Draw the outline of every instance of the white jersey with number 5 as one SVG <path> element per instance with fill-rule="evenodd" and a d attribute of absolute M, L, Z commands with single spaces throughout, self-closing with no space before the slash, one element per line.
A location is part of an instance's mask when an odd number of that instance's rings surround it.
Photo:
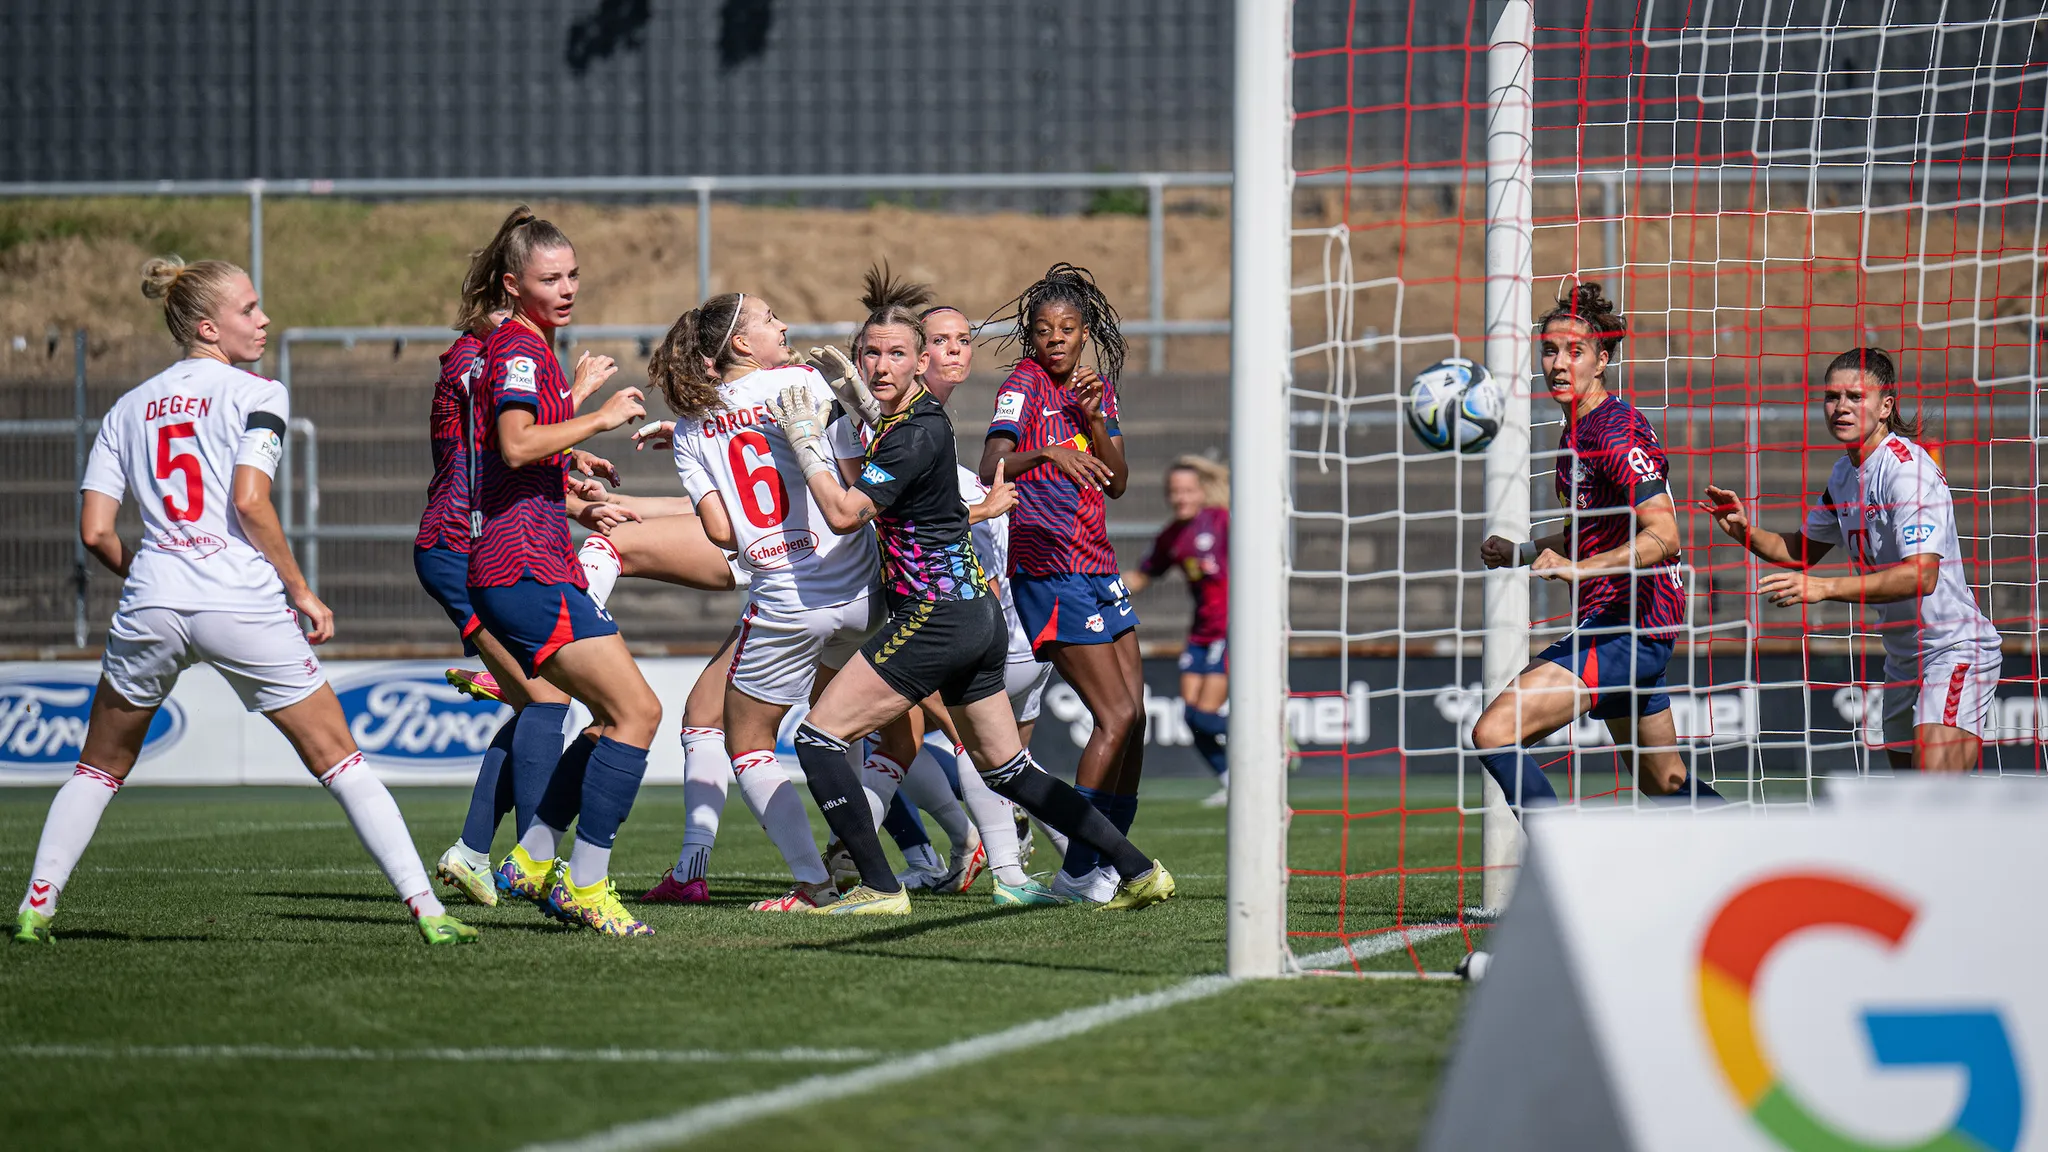
<path fill-rule="evenodd" d="M 284 588 L 276 570 L 244 534 L 230 497 L 236 466 L 247 465 L 274 476 L 289 418 L 288 394 L 282 385 L 211 359 L 188 357 L 123 395 L 105 415 L 80 486 L 121 500 L 131 490 L 137 497 L 144 533 L 124 586 L 119 610 L 159 607 L 188 611 L 286 608 Z"/>
<path fill-rule="evenodd" d="M 843 536 L 833 532 L 809 490 L 796 456 L 767 405 L 793 383 L 809 386 L 825 409 L 834 399 L 823 377 L 805 366 L 758 371 L 719 388 L 727 408 L 693 423 L 679 422 L 673 439 L 678 473 L 692 500 L 700 502 L 713 491 L 720 493 L 738 545 L 739 563 L 752 574 L 750 600 L 769 606 L 795 610 L 843 605 L 867 593 L 879 578 L 877 549 L 869 526 Z"/>
<path fill-rule="evenodd" d="M 1888 677 L 1911 678 L 1915 667 L 1959 646 L 1999 647 L 1999 635 L 1980 610 L 1964 577 L 1951 491 L 1942 470 L 1920 445 L 1894 433 L 1883 440 L 1859 468 L 1845 456 L 1835 463 L 1821 503 L 1809 511 L 1802 533 L 1811 540 L 1848 546 L 1851 562 L 1862 572 L 1894 566 L 1915 555 L 1938 555 L 1939 571 L 1935 591 L 1919 600 L 1908 599 L 1875 605 L 1887 658 Z"/>

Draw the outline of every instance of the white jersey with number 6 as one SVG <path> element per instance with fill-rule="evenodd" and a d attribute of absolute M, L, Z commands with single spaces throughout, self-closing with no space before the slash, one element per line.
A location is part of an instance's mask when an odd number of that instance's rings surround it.
<path fill-rule="evenodd" d="M 679 422 L 673 439 L 678 473 L 692 501 L 700 502 L 713 491 L 721 495 L 738 547 L 739 563 L 751 573 L 750 601 L 776 608 L 795 610 L 843 605 L 867 593 L 879 577 L 877 549 L 869 526 L 843 536 L 833 532 L 809 490 L 796 456 L 767 405 L 790 385 L 806 385 L 826 408 L 835 400 L 823 377 L 805 366 L 759 371 L 719 387 L 726 409 L 692 423 Z"/>
<path fill-rule="evenodd" d="M 1815 541 L 1848 546 L 1850 561 L 1862 572 L 1894 566 L 1917 554 L 1940 557 L 1936 589 L 1925 597 L 1875 605 L 1887 658 L 1888 678 L 1918 678 L 1918 666 L 1962 645 L 1997 650 L 2000 638 L 1965 582 L 1951 490 L 1941 469 L 1919 444 L 1895 434 L 1887 436 L 1859 467 L 1845 456 L 1835 462 L 1822 501 L 1808 513 L 1802 534 Z"/>
<path fill-rule="evenodd" d="M 211 359 L 188 357 L 123 395 L 105 415 L 80 486 L 121 501 L 129 490 L 136 494 L 144 533 L 124 586 L 119 611 L 155 606 L 186 611 L 286 608 L 285 593 L 277 571 L 244 534 L 231 497 L 235 467 L 247 465 L 273 476 L 282 454 L 290 406 L 283 385 Z"/>

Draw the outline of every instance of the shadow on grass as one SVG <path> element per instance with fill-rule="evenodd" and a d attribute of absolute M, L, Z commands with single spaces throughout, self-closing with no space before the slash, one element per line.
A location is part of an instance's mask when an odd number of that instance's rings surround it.
<path fill-rule="evenodd" d="M 218 938 L 202 935 L 185 935 L 130 933 L 109 929 L 80 929 L 76 930 L 61 930 L 56 933 L 58 943 L 69 940 L 97 940 L 139 943 L 212 942 Z"/>

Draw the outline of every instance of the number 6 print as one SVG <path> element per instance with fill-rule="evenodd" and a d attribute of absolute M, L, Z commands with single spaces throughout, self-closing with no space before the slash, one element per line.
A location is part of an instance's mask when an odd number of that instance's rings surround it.
<path fill-rule="evenodd" d="M 736 434 L 728 446 L 728 461 L 737 486 L 743 513 L 754 526 L 765 529 L 781 524 L 787 517 L 789 497 L 781 475 L 774 463 L 768 441 L 759 430 L 747 429 Z M 749 448 L 761 464 L 750 465 L 747 455 Z M 761 504 L 763 486 L 767 489 L 767 507 Z"/>

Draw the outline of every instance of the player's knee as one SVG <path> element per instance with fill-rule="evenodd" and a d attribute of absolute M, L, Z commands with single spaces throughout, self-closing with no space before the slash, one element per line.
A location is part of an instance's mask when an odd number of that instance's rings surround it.
<path fill-rule="evenodd" d="M 1120 696 L 1103 702 L 1093 712 L 1095 724 L 1110 741 L 1121 744 L 1128 740 L 1134 732 L 1142 732 L 1143 716 L 1142 708 L 1128 698 Z"/>
<path fill-rule="evenodd" d="M 611 708 L 610 723 L 616 733 L 627 742 L 640 746 L 650 746 L 653 738 L 660 728 L 662 717 L 662 708 L 658 698 L 652 691 L 643 687 L 630 693 Z"/>
<path fill-rule="evenodd" d="M 1513 731 L 1511 719 L 1490 709 L 1480 717 L 1471 730 L 1470 743 L 1475 750 L 1486 750 L 1508 746 L 1516 742 L 1517 733 Z"/>

